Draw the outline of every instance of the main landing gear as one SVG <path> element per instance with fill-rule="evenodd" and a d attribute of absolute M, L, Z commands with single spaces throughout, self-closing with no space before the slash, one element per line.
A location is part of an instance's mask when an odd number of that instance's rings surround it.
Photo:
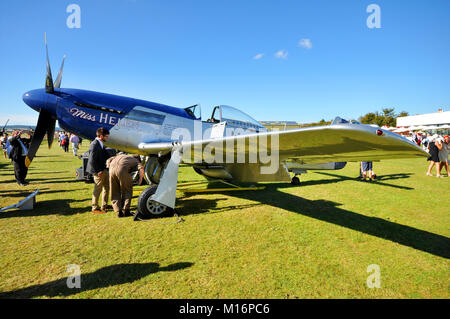
<path fill-rule="evenodd" d="M 137 206 L 138 210 L 135 216 L 135 221 L 141 218 L 164 217 L 171 216 L 174 212 L 175 204 L 178 173 L 179 166 L 181 159 L 181 151 L 177 149 L 174 149 L 170 157 L 156 159 L 158 163 L 149 160 L 145 168 L 147 180 L 153 183 L 157 182 L 157 184 L 153 184 L 149 187 L 143 190 L 139 196 Z"/>
<path fill-rule="evenodd" d="M 159 185 L 151 185 L 151 186 L 143 190 L 139 196 L 137 205 L 138 207 L 138 212 L 141 217 L 149 218 L 156 217 L 169 217 L 174 213 L 174 209 L 169 207 L 154 200 L 152 200 L 152 197 L 155 193 Z"/>

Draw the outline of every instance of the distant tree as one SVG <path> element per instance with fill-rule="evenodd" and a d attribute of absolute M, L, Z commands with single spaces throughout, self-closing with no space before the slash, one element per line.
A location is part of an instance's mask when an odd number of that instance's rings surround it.
<path fill-rule="evenodd" d="M 359 120 L 360 123 L 365 124 L 374 124 L 375 122 L 376 114 L 372 112 L 370 112 L 365 115 L 360 117 Z"/>
<path fill-rule="evenodd" d="M 394 117 L 395 115 L 394 108 L 384 108 L 383 110 L 382 108 L 383 116 L 386 117 L 390 117 L 388 116 Z"/>
<path fill-rule="evenodd" d="M 399 116 L 408 116 L 408 112 L 403 111 L 401 112 L 397 115 L 395 113 L 395 109 L 393 108 L 383 108 L 381 112 L 375 111 L 377 112 L 370 112 L 360 117 L 359 118 L 359 122 L 363 123 L 364 124 L 375 124 L 381 127 L 385 125 L 388 126 L 393 127 L 391 126 L 396 126 L 396 118 Z"/>
<path fill-rule="evenodd" d="M 379 120 L 376 122 L 381 123 L 381 125 L 379 124 L 377 125 L 381 126 L 385 125 L 389 127 L 391 126 L 395 126 L 396 124 L 394 108 L 384 108 L 383 110 L 382 108 L 382 113 Z"/>

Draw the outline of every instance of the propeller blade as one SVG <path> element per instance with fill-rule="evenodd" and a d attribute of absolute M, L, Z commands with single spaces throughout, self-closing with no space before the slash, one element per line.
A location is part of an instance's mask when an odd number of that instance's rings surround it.
<path fill-rule="evenodd" d="M 39 147 L 40 146 L 45 135 L 51 127 L 52 123 L 56 123 L 49 112 L 42 109 L 39 116 L 37 125 L 30 145 L 27 154 L 25 161 L 26 167 L 29 167 Z"/>
<path fill-rule="evenodd" d="M 52 76 L 49 59 L 48 53 L 47 40 L 46 34 L 45 32 L 45 37 L 46 55 L 46 65 L 47 71 L 45 85 L 45 89 L 47 93 L 53 93 L 54 91 L 53 81 Z"/>
<path fill-rule="evenodd" d="M 54 88 L 60 88 L 62 77 L 63 70 L 64 66 L 64 62 L 66 57 L 66 55 L 64 55 L 60 69 L 54 84 Z"/>
<path fill-rule="evenodd" d="M 56 119 L 52 118 L 50 122 L 50 126 L 47 129 L 47 133 L 48 145 L 49 149 L 51 148 L 54 138 L 55 129 Z"/>

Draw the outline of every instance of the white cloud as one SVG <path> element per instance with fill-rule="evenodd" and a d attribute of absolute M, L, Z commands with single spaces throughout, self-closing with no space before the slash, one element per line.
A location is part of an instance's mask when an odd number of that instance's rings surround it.
<path fill-rule="evenodd" d="M 304 38 L 299 41 L 298 46 L 302 47 L 306 49 L 311 49 L 312 47 L 312 43 L 310 39 Z"/>
<path fill-rule="evenodd" d="M 252 58 L 255 60 L 258 60 L 262 58 L 264 55 L 263 53 L 260 53 L 256 55 Z"/>
<path fill-rule="evenodd" d="M 276 58 L 281 59 L 286 59 L 288 55 L 288 52 L 284 50 L 279 50 L 281 51 L 277 51 L 274 55 Z"/>

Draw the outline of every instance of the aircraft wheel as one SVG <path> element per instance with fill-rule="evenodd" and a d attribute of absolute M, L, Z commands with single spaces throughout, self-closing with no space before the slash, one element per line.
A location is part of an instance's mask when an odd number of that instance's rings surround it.
<path fill-rule="evenodd" d="M 151 196 L 155 193 L 158 186 L 156 184 L 145 189 L 139 196 L 137 206 L 138 206 L 138 210 L 140 217 L 144 218 L 165 217 L 170 216 L 171 213 L 173 213 L 173 209 L 165 205 L 159 203 L 150 199 Z"/>
<path fill-rule="evenodd" d="M 294 176 L 291 181 L 291 184 L 297 186 L 301 185 L 300 184 L 300 179 L 296 176 Z"/>

